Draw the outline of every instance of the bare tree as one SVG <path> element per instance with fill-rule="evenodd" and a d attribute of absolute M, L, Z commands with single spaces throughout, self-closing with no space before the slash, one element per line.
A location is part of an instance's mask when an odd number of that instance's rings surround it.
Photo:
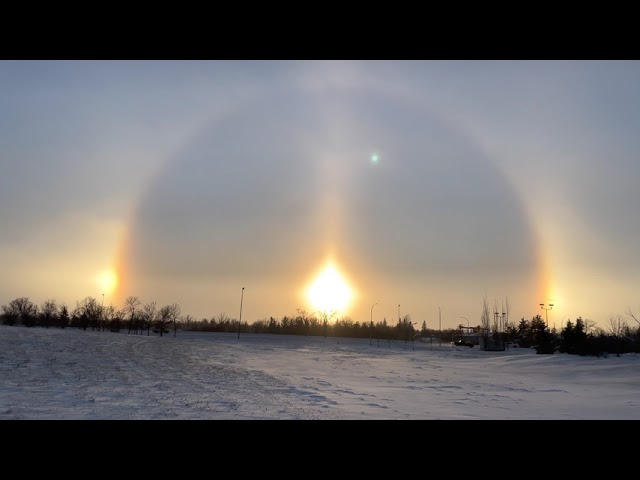
<path fill-rule="evenodd" d="M 40 308 L 42 324 L 47 329 L 51 324 L 55 323 L 58 310 L 58 307 L 55 300 L 50 299 L 45 301 L 44 301 Z"/>
<path fill-rule="evenodd" d="M 19 322 L 20 317 L 20 313 L 17 306 L 16 301 L 18 299 L 13 299 L 8 305 L 4 305 L 1 307 L 3 311 L 3 324 L 12 326 Z"/>
<path fill-rule="evenodd" d="M 598 329 L 597 324 L 595 321 L 588 319 L 583 319 L 584 324 L 585 328 L 584 330 L 587 334 L 588 333 L 599 330 Z"/>
<path fill-rule="evenodd" d="M 36 323 L 38 312 L 38 307 L 34 303 L 30 301 L 28 297 L 21 297 L 12 301 L 16 303 L 18 312 L 19 312 L 22 323 L 27 326 L 32 327 L 36 325 Z"/>
<path fill-rule="evenodd" d="M 119 310 L 114 307 L 111 307 L 113 311 L 109 324 L 110 331 L 116 333 L 120 332 L 121 328 L 123 328 L 127 312 L 123 309 Z"/>
<path fill-rule="evenodd" d="M 141 304 L 140 299 L 136 296 L 130 296 L 126 298 L 125 303 L 124 312 L 130 316 L 128 333 L 129 335 L 134 327 L 135 315 L 135 311 Z M 137 333 L 136 329 L 133 334 Z"/>
<path fill-rule="evenodd" d="M 320 316 L 322 322 L 323 328 L 323 335 L 326 339 L 329 324 L 332 319 L 337 316 L 338 311 L 334 310 L 326 311 L 328 310 L 325 310 L 317 312 Z M 400 323 L 402 319 L 398 318 L 398 323 Z"/>
<path fill-rule="evenodd" d="M 112 325 L 117 315 L 117 312 L 114 306 L 111 304 L 105 307 L 102 307 L 102 326 L 101 330 L 104 331 L 107 329 L 113 331 Z"/>
<path fill-rule="evenodd" d="M 163 306 L 159 311 L 156 320 L 156 328 L 162 337 L 167 326 L 172 320 L 174 317 L 174 304 Z"/>
<path fill-rule="evenodd" d="M 624 332 L 628 330 L 628 326 L 627 321 L 620 315 L 618 315 L 614 318 L 609 318 L 609 331 L 614 337 L 618 337 L 623 336 Z"/>
<path fill-rule="evenodd" d="M 483 304 L 481 316 L 481 326 L 484 332 L 485 333 L 489 331 L 490 327 L 490 311 L 487 303 L 486 296 L 483 300 Z"/>
<path fill-rule="evenodd" d="M 152 301 L 144 305 L 142 315 L 142 323 L 144 328 L 146 326 L 148 336 L 150 335 L 150 331 L 154 324 L 158 313 L 157 311 L 156 302 Z"/>
<path fill-rule="evenodd" d="M 177 328 L 177 324 L 180 314 L 181 310 L 179 305 L 177 303 L 173 303 L 171 306 L 170 315 L 170 321 L 171 321 L 173 325 L 173 329 L 174 337 L 175 339 Z"/>
<path fill-rule="evenodd" d="M 59 309 L 57 319 L 57 325 L 61 328 L 65 328 L 69 326 L 70 321 L 69 317 L 69 313 L 67 305 L 63 302 L 59 307 Z"/>
<path fill-rule="evenodd" d="M 79 327 L 85 330 L 90 326 L 94 330 L 99 327 L 99 323 L 102 315 L 102 309 L 100 305 L 94 297 L 85 297 L 85 299 L 76 302 L 76 307 L 71 315 L 77 320 Z"/>

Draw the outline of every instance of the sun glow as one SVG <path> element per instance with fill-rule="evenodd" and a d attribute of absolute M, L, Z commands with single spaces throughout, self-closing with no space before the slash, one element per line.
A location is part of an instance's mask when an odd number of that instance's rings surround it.
<path fill-rule="evenodd" d="M 307 298 L 314 309 L 326 314 L 334 312 L 339 312 L 343 313 L 350 301 L 352 296 L 351 290 L 336 268 L 330 262 L 310 286 L 307 292 Z"/>
<path fill-rule="evenodd" d="M 110 295 L 113 293 L 116 288 L 118 283 L 118 279 L 116 273 L 112 270 L 106 270 L 99 273 L 96 277 L 96 281 L 103 294 Z"/>

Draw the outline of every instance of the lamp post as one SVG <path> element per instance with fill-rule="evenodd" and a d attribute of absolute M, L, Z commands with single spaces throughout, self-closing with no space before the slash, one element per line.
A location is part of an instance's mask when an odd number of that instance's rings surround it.
<path fill-rule="evenodd" d="M 373 327 L 372 314 L 374 306 L 378 304 L 379 303 L 375 303 L 371 306 L 370 319 L 370 345 L 372 345 L 372 339 Z"/>
<path fill-rule="evenodd" d="M 469 321 L 466 317 L 462 316 L 460 316 L 460 318 L 465 319 L 467 322 L 467 327 L 469 327 Z"/>
<path fill-rule="evenodd" d="M 544 311 L 545 309 L 545 317 L 547 329 L 548 329 L 548 310 L 550 310 L 553 308 L 554 304 L 545 304 L 547 305 L 546 308 L 544 303 L 541 303 L 540 306 Z"/>
<path fill-rule="evenodd" d="M 242 314 L 243 295 L 244 291 L 244 287 L 242 287 L 241 297 L 240 310 L 239 320 L 238 327 L 238 340 L 240 337 L 240 330 Z"/>
<path fill-rule="evenodd" d="M 399 323 L 401 322 L 400 309 L 400 304 L 398 304 L 398 313 Z"/>

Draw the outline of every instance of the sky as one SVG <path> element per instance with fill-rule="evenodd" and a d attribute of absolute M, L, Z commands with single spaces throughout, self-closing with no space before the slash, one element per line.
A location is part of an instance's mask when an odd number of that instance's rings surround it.
<path fill-rule="evenodd" d="M 435 329 L 480 324 L 483 302 L 513 323 L 540 314 L 558 328 L 579 316 L 606 330 L 611 319 L 640 313 L 639 185 L 640 65 L 637 61 L 465 61 L 125 60 L 0 61 L 0 306 L 25 295 L 38 305 L 50 298 L 72 307 L 87 296 L 120 308 L 129 295 L 161 305 L 176 303 L 193 318 L 241 317 L 244 322 L 295 315 L 299 311 L 362 322 L 396 322 L 400 316 Z"/>
<path fill-rule="evenodd" d="M 191 332 L 178 331 L 176 335 L 139 335 L 74 329 L 11 327 L 0 327 L 0 420 L 640 420 L 640 383 L 637 375 L 640 359 L 637 354 L 597 357 L 564 354 L 540 355 L 530 348 L 512 348 L 498 353 L 443 343 L 391 341 L 282 335 Z"/>

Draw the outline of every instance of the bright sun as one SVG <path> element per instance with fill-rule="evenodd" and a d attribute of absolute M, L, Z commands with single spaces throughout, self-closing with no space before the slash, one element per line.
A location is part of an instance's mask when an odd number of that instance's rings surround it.
<path fill-rule="evenodd" d="M 97 283 L 103 294 L 110 295 L 113 293 L 117 286 L 118 281 L 116 273 L 112 270 L 106 270 L 99 273 L 96 277 Z"/>
<path fill-rule="evenodd" d="M 328 264 L 309 288 L 307 292 L 307 297 L 313 308 L 325 313 L 343 311 L 347 306 L 352 296 L 350 288 L 340 274 L 332 264 Z"/>

